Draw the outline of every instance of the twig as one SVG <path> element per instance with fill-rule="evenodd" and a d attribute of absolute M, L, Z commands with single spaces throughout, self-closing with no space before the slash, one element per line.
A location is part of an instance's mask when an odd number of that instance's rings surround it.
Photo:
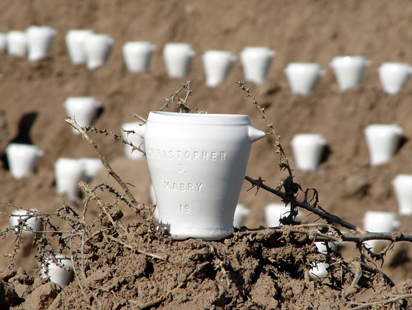
<path fill-rule="evenodd" d="M 179 108 L 180 112 L 186 113 L 190 113 L 190 109 L 187 105 L 187 101 L 189 97 L 192 93 L 192 91 L 190 88 L 190 81 L 187 82 L 182 84 L 181 88 L 174 92 L 169 98 L 165 98 L 164 101 L 165 104 L 160 108 L 159 107 L 158 111 L 164 111 L 164 110 L 169 108 L 169 103 L 177 102 L 176 103 L 176 107 Z M 184 90 L 185 88 L 186 92 L 185 98 L 180 97 L 180 92 Z"/>
<path fill-rule="evenodd" d="M 346 291 L 344 295 L 347 297 L 357 292 L 359 287 L 358 283 L 362 277 L 363 274 L 361 264 L 359 261 L 355 261 L 350 264 L 351 268 L 349 269 L 354 275 L 354 277 L 351 284 Z"/>
<path fill-rule="evenodd" d="M 407 242 L 412 242 L 412 233 L 395 232 L 389 233 L 373 233 L 365 232 L 357 234 L 354 234 L 342 232 L 333 226 L 326 224 L 303 224 L 301 225 L 288 226 L 274 227 L 267 227 L 249 228 L 243 227 L 242 230 L 245 229 L 245 231 L 240 231 L 239 234 L 241 235 L 245 235 L 260 231 L 269 230 L 273 230 L 281 232 L 287 227 L 287 229 L 293 232 L 308 233 L 311 231 L 304 232 L 298 228 L 322 227 L 330 227 L 337 231 L 339 236 L 337 237 L 332 234 L 332 235 L 320 233 L 319 231 L 315 231 L 316 239 L 313 239 L 313 241 L 325 242 L 350 242 L 361 243 L 365 242 L 369 240 L 384 240 L 396 242 L 406 241 Z M 373 255 L 377 256 L 380 254 L 375 254 Z M 296 228 L 295 230 L 292 228 Z"/>
<path fill-rule="evenodd" d="M 256 97 L 257 93 L 253 95 L 251 94 L 250 90 L 243 81 L 239 81 L 237 82 L 238 86 L 241 90 L 246 92 L 246 97 L 250 98 L 252 99 L 252 103 L 260 112 L 263 120 L 264 119 L 265 120 L 267 124 L 267 128 L 269 128 L 271 134 L 275 136 L 277 140 L 281 137 L 277 135 L 272 122 L 267 116 L 264 110 L 256 100 Z"/>
<path fill-rule="evenodd" d="M 384 273 L 380 270 L 364 263 L 361 263 L 361 267 L 363 271 L 364 270 L 372 273 L 379 274 L 391 285 L 389 286 L 395 286 L 395 283 Z"/>
<path fill-rule="evenodd" d="M 350 308 L 348 309 L 354 310 L 358 310 L 379 305 L 383 305 L 395 302 L 399 300 L 410 298 L 412 298 L 412 294 L 403 294 L 405 295 L 400 295 L 394 298 L 377 302 L 363 304 L 354 308 Z"/>
<path fill-rule="evenodd" d="M 85 299 L 86 300 L 87 298 L 80 280 L 75 267 L 76 266 L 74 260 L 72 250 L 72 240 L 70 237 L 70 257 L 73 268 L 74 274 L 80 288 Z"/>
<path fill-rule="evenodd" d="M 412 233 L 395 232 L 389 233 L 375 233 L 363 232 L 365 233 L 357 234 L 343 233 L 342 237 L 343 241 L 362 242 L 364 242 L 370 240 L 387 240 L 396 242 L 403 241 L 407 241 L 412 242 Z"/>
<path fill-rule="evenodd" d="M 140 144 L 140 146 L 136 146 L 132 143 L 122 138 L 122 136 L 115 133 L 107 130 L 108 129 L 101 129 L 94 127 L 83 127 L 83 128 L 86 133 L 88 132 L 92 132 L 106 136 L 111 136 L 115 142 L 119 141 L 123 144 L 130 146 L 132 148 L 132 152 L 137 150 L 138 151 L 144 154 L 146 153 L 141 149 Z M 137 133 L 133 130 L 129 130 L 121 129 L 124 130 L 122 131 L 127 133 L 127 135 L 132 133 L 136 134 Z"/>
<path fill-rule="evenodd" d="M 144 255 L 161 260 L 166 261 L 167 261 L 167 258 L 162 257 L 155 254 L 150 253 L 142 251 L 133 246 L 129 244 L 127 244 L 120 240 L 114 237 L 109 235 L 105 235 L 107 238 L 118 243 L 119 244 L 131 250 Z"/>
<path fill-rule="evenodd" d="M 341 219 L 337 216 L 329 213 L 325 211 L 320 210 L 313 207 L 308 203 L 296 201 L 296 206 L 303 208 L 315 214 L 324 219 L 329 223 L 336 223 L 344 227 L 355 231 L 361 234 L 365 233 L 365 231 L 354 225 Z M 246 180 L 255 185 L 284 199 L 286 196 L 286 194 L 280 190 L 274 189 L 259 182 L 259 180 L 252 179 L 251 177 L 245 176 Z"/>
<path fill-rule="evenodd" d="M 162 302 L 166 299 L 165 297 L 161 297 L 159 298 L 154 300 L 146 303 L 138 308 L 140 310 L 150 309 L 151 308 Z"/>
<path fill-rule="evenodd" d="M 130 199 L 131 204 L 137 207 L 138 204 L 136 200 L 126 184 L 114 171 L 105 157 L 101 152 L 96 143 L 92 140 L 90 138 L 87 134 L 83 128 L 76 123 L 75 119 L 66 118 L 65 121 L 68 123 L 78 131 L 82 136 L 95 150 L 110 176 L 112 176 L 115 180 L 122 188 L 126 194 Z M 143 213 L 142 216 L 144 217 Z"/>
<path fill-rule="evenodd" d="M 136 114 L 132 114 L 131 116 L 136 118 L 143 122 L 143 123 L 147 123 L 147 119 L 141 116 Z"/>

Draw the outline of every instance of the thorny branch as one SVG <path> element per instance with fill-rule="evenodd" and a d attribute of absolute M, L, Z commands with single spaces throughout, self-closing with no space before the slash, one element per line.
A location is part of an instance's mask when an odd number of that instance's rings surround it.
<path fill-rule="evenodd" d="M 295 223 L 293 218 L 297 215 L 296 205 L 295 202 L 296 201 L 295 196 L 300 188 L 301 189 L 300 185 L 294 182 L 294 178 L 293 171 L 290 166 L 289 159 L 288 159 L 280 142 L 280 136 L 276 134 L 273 124 L 272 120 L 269 119 L 266 114 L 264 108 L 260 105 L 256 99 L 257 94 L 252 94 L 249 89 L 244 82 L 238 80 L 238 88 L 246 93 L 246 98 L 251 98 L 252 102 L 256 109 L 260 111 L 261 117 L 266 123 L 266 125 L 269 130 L 269 134 L 275 136 L 275 153 L 279 154 L 280 156 L 279 168 L 282 170 L 287 170 L 288 174 L 287 178 L 281 182 L 281 186 L 285 188 L 284 196 L 282 197 L 283 201 L 286 205 L 290 204 L 290 209 L 288 221 L 291 224 Z M 257 186 L 258 190 L 261 186 L 257 184 L 252 184 L 252 186 Z M 258 180 L 261 180 L 260 176 Z"/>
<path fill-rule="evenodd" d="M 106 136 L 112 136 L 114 141 L 119 141 L 123 144 L 130 146 L 132 148 L 132 152 L 137 151 L 142 153 L 145 154 L 145 152 L 141 149 L 141 145 L 137 146 L 136 146 L 132 143 L 126 140 L 125 140 L 119 135 L 113 132 L 109 131 L 105 129 L 101 129 L 93 127 L 82 127 L 86 133 L 88 132 L 92 132 Z M 127 130 L 123 129 L 123 130 L 127 135 L 131 134 L 135 134 L 137 133 L 133 130 Z M 141 118 L 142 120 L 142 124 L 148 121 L 143 118 Z M 138 116 L 132 115 L 135 117 L 140 117 Z"/>
<path fill-rule="evenodd" d="M 321 218 L 327 221 L 328 223 L 333 224 L 335 223 L 341 225 L 341 226 L 355 231 L 360 234 L 365 233 L 365 231 L 354 225 L 339 218 L 338 216 L 331 214 L 324 210 L 321 210 L 308 203 L 295 200 L 295 206 L 303 208 L 317 215 Z M 261 183 L 260 179 L 256 180 L 248 176 L 245 176 L 245 179 L 253 185 L 263 189 L 274 194 L 279 197 L 283 199 L 288 195 L 279 189 L 275 189 Z"/>
<path fill-rule="evenodd" d="M 192 93 L 192 91 L 190 87 L 190 81 L 186 81 L 188 82 L 182 84 L 181 88 L 174 92 L 169 98 L 165 98 L 164 100 L 164 104 L 160 109 L 159 107 L 159 111 L 164 111 L 164 110 L 169 108 L 169 103 L 176 103 L 176 107 L 179 108 L 180 113 L 188 113 L 190 112 L 190 108 L 191 107 L 187 106 L 187 101 L 189 97 Z M 180 94 L 184 89 L 186 93 L 183 99 L 180 95 Z"/>
<path fill-rule="evenodd" d="M 281 219 L 281 223 L 292 225 L 298 224 L 292 219 L 297 215 L 298 207 L 305 209 L 315 214 L 328 223 L 328 227 L 324 227 L 315 232 L 314 238 L 318 241 L 336 241 L 336 238 L 346 242 L 355 242 L 360 254 L 359 263 L 353 262 L 350 266 L 351 272 L 356 269 L 355 276 L 347 294 L 349 295 L 355 292 L 359 289 L 358 285 L 361 278 L 365 271 L 380 274 L 386 279 L 388 283 L 393 285 L 392 280 L 380 271 L 368 265 L 369 260 L 365 254 L 366 253 L 373 259 L 383 261 L 384 257 L 389 249 L 393 248 L 393 243 L 400 241 L 407 241 L 412 242 L 412 234 L 395 232 L 391 233 L 372 233 L 366 232 L 360 228 L 326 211 L 318 204 L 319 200 L 317 190 L 313 188 L 309 188 L 304 191 L 299 184 L 294 182 L 293 170 L 281 144 L 279 140 L 281 138 L 275 132 L 272 121 L 268 118 L 264 110 L 256 100 L 256 94 L 252 95 L 249 88 L 240 80 L 237 87 L 246 93 L 246 97 L 251 98 L 253 105 L 259 110 L 261 115 L 270 131 L 270 134 L 274 135 L 276 140 L 275 147 L 276 153 L 280 154 L 280 161 L 279 166 L 281 170 L 287 171 L 288 174 L 286 178 L 280 182 L 277 188 L 272 188 L 264 184 L 262 178 L 254 179 L 245 175 L 245 179 L 252 184 L 252 188 L 263 189 L 272 193 L 280 197 L 285 204 L 290 206 L 290 212 L 287 219 Z M 373 253 L 371 249 L 364 242 L 370 240 L 388 240 L 392 242 L 380 253 Z M 352 231 L 356 233 L 343 233 L 332 224 L 337 224 Z M 327 246 L 327 257 L 331 259 L 334 253 Z M 297 200 L 299 191 L 304 193 L 304 201 Z M 310 192 L 312 192 L 312 198 L 308 197 Z M 339 264 L 349 264 L 342 261 Z M 250 231 L 256 231 L 257 229 L 247 230 Z"/>
<path fill-rule="evenodd" d="M 94 141 L 90 139 L 86 132 L 82 127 L 78 125 L 75 119 L 67 118 L 64 120 L 77 130 L 82 136 L 92 147 L 96 152 L 109 174 L 122 188 L 127 196 L 129 197 L 130 201 L 131 207 L 140 211 L 140 215 L 144 218 L 146 218 L 146 214 L 140 209 L 142 209 L 130 191 L 127 185 L 115 172 L 111 167 L 109 163 L 105 157 L 101 152 L 97 145 Z"/>

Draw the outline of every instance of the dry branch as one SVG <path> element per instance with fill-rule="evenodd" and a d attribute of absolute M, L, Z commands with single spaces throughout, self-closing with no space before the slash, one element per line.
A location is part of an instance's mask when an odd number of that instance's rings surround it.
<path fill-rule="evenodd" d="M 179 108 L 180 113 L 188 113 L 190 112 L 190 108 L 191 107 L 187 106 L 187 101 L 189 97 L 192 93 L 192 91 L 190 87 L 190 81 L 186 81 L 188 82 L 182 84 L 181 88 L 174 92 L 169 98 L 165 98 L 164 100 L 164 104 L 160 109 L 159 107 L 158 111 L 163 111 L 169 108 L 169 103 L 176 103 L 176 107 Z M 184 89 L 186 93 L 184 98 L 181 97 L 180 94 Z"/>
<path fill-rule="evenodd" d="M 384 305 L 396 302 L 396 301 L 403 300 L 408 298 L 412 298 L 412 294 L 403 294 L 405 295 L 400 295 L 390 299 L 386 300 L 378 301 L 380 302 L 367 303 L 357 306 L 353 307 L 355 308 L 349 308 L 352 310 L 359 310 L 367 308 L 376 309 L 371 307 L 377 306 L 378 308 L 380 305 Z M 359 305 L 357 304 L 351 303 L 353 304 L 351 305 Z"/>
<path fill-rule="evenodd" d="M 96 152 L 109 174 L 122 188 L 127 196 L 129 197 L 132 207 L 140 210 L 139 205 L 133 195 L 130 191 L 127 185 L 114 171 L 105 157 L 101 152 L 96 143 L 92 140 L 90 138 L 82 127 L 78 125 L 75 119 L 67 118 L 64 120 L 77 130 L 82 136 L 92 147 Z M 141 212 L 142 217 L 145 218 L 144 212 Z"/>
<path fill-rule="evenodd" d="M 308 203 L 297 201 L 295 200 L 296 206 L 303 208 L 317 215 L 331 224 L 335 223 L 341 225 L 341 226 L 355 231 L 359 233 L 363 233 L 366 232 L 355 225 L 345 221 L 341 219 L 337 216 L 329 213 L 323 210 L 317 209 Z M 256 186 L 274 194 L 283 199 L 287 196 L 285 192 L 279 191 L 281 190 L 270 188 L 272 187 L 267 186 L 258 180 L 252 179 L 251 177 L 245 176 L 245 179 L 250 182 L 254 186 Z"/>

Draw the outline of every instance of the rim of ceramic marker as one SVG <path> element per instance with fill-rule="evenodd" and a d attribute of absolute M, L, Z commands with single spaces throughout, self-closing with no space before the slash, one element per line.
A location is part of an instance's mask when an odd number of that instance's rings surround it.
<path fill-rule="evenodd" d="M 195 124 L 236 125 L 250 125 L 250 120 L 248 115 L 236 114 L 211 114 L 189 113 L 166 112 L 160 111 L 153 111 L 149 113 L 148 122 L 155 122 L 164 123 L 162 122 L 177 124 Z"/>
<path fill-rule="evenodd" d="M 348 58 L 349 60 L 349 58 L 354 59 L 358 59 L 363 58 L 361 59 L 366 59 L 366 56 L 362 55 L 338 55 L 340 56 L 335 56 L 334 59 Z"/>
<path fill-rule="evenodd" d="M 368 125 L 365 129 L 365 130 L 369 128 L 385 128 L 396 127 L 400 127 L 396 124 L 372 124 Z"/>
<path fill-rule="evenodd" d="M 6 148 L 10 146 L 17 146 L 22 147 L 31 148 L 35 147 L 38 148 L 36 145 L 23 143 L 9 143 L 7 147 Z"/>
<path fill-rule="evenodd" d="M 367 214 L 372 215 L 391 215 L 395 214 L 396 215 L 394 212 L 384 211 L 367 211 L 366 210 L 365 215 Z"/>
<path fill-rule="evenodd" d="M 244 48 L 243 51 L 248 50 L 271 50 L 271 48 L 267 46 L 248 46 Z"/>
<path fill-rule="evenodd" d="M 300 134 L 296 134 L 293 138 L 298 137 L 319 137 L 323 138 L 323 136 L 321 134 L 317 133 L 298 133 Z"/>
<path fill-rule="evenodd" d="M 385 65 L 389 65 L 391 66 L 396 65 L 396 66 L 400 65 L 405 66 L 409 66 L 410 68 L 411 64 L 410 63 L 402 62 L 385 62 L 381 64 L 381 66 Z"/>
<path fill-rule="evenodd" d="M 397 178 L 409 178 L 407 179 L 412 178 L 412 174 L 398 174 L 395 176 L 395 180 Z"/>
<path fill-rule="evenodd" d="M 298 65 L 313 66 L 320 67 L 322 66 L 318 63 L 312 62 L 289 62 L 287 66 L 294 65 Z"/>

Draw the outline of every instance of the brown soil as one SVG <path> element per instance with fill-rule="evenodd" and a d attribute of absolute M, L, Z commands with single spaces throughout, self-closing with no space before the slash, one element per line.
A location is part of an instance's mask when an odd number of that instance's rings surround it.
<path fill-rule="evenodd" d="M 410 21 L 412 9 L 408 1 L 251 1 L 241 0 L 234 2 L 210 1 L 41 1 L 3 0 L 0 4 L 0 32 L 24 29 L 33 24 L 52 26 L 59 31 L 48 59 L 33 63 L 0 53 L 0 71 L 4 76 L 0 83 L 0 153 L 10 141 L 32 142 L 43 150 L 44 154 L 35 173 L 21 180 L 13 180 L 3 159 L 0 171 L 0 200 L 13 204 L 50 213 L 63 205 L 63 199 L 55 192 L 53 164 L 60 157 L 95 157 L 94 150 L 79 136 L 74 136 L 64 120 L 66 116 L 62 105 L 67 97 L 89 95 L 97 97 L 105 108 L 93 125 L 120 133 L 121 124 L 132 120 L 135 113 L 145 116 L 162 105 L 163 98 L 172 94 L 183 82 L 190 80 L 194 91 L 189 105 L 214 113 L 240 113 L 250 115 L 253 126 L 265 131 L 265 124 L 244 94 L 236 88 L 236 82 L 243 77 L 239 61 L 234 64 L 226 81 L 211 89 L 206 87 L 200 55 L 209 49 L 223 49 L 238 54 L 246 46 L 269 46 L 277 51 L 264 85 L 250 85 L 252 92 L 259 91 L 257 100 L 264 105 L 288 154 L 292 153 L 288 142 L 296 133 L 313 132 L 322 134 L 328 142 L 329 154 L 316 172 L 295 171 L 296 179 L 303 187 L 314 187 L 320 192 L 320 204 L 327 210 L 360 227 L 366 210 L 397 211 L 397 204 L 390 182 L 399 173 L 412 174 L 410 159 L 412 145 L 409 140 L 412 131 L 410 98 L 412 93 L 412 84 L 408 81 L 400 94 L 391 97 L 382 91 L 376 70 L 381 63 L 391 61 L 412 62 Z M 342 291 L 303 279 L 310 261 L 321 259 L 309 241 L 295 237 L 286 238 L 283 232 L 264 231 L 254 234 L 237 234 L 220 242 L 204 242 L 199 240 L 173 241 L 164 233 L 140 224 L 132 211 L 124 208 L 122 222 L 133 225 L 129 228 L 137 244 L 147 252 L 168 255 L 167 262 L 133 252 L 115 242 L 96 241 L 96 248 L 90 249 L 90 263 L 87 274 L 104 309 L 134 309 L 143 306 L 165 309 L 262 308 L 338 309 L 351 306 Z M 63 290 L 34 276 L 36 250 L 27 243 L 17 257 L 15 267 L 24 267 L 30 275 L 19 269 L 17 274 L 7 271 L 1 273 L 0 300 L 0 309 L 13 305 L 20 309 L 52 309 L 92 307 L 91 296 L 87 288 L 81 289 L 76 281 Z M 114 49 L 105 66 L 92 72 L 70 63 L 64 41 L 67 29 L 89 28 L 115 37 Z M 390 289 L 378 276 L 373 282 L 374 288 L 350 298 L 361 300 L 372 298 L 380 300 L 399 294 L 411 293 L 412 266 L 410 245 L 399 243 L 381 269 L 399 286 Z M 123 155 L 123 146 L 106 137 L 93 135 L 94 139 L 124 181 L 133 184 L 132 192 L 140 203 L 149 203 L 149 174 L 144 160 L 131 162 Z M 389 164 L 377 167 L 370 166 L 363 130 L 370 123 L 396 123 L 404 129 L 404 143 Z M 328 64 L 334 56 L 343 54 L 365 54 L 373 63 L 366 71 L 362 85 L 341 94 Z M 283 70 L 290 61 L 311 61 L 320 63 L 327 73 L 310 96 L 291 95 Z M 269 138 L 254 144 L 247 173 L 251 177 L 261 177 L 274 188 L 285 175 L 277 169 L 278 158 L 273 149 L 273 140 Z M 197 53 L 187 79 L 167 79 L 162 58 L 163 44 L 172 41 L 192 43 Z M 150 40 L 157 46 L 147 74 L 132 74 L 125 70 L 120 47 L 129 40 Z M 252 210 L 244 225 L 250 228 L 264 225 L 263 208 L 270 202 L 279 202 L 278 198 L 264 191 L 246 191 L 251 186 L 245 183 L 239 200 Z M 14 236 L 9 234 L 2 242 L 2 253 L 10 253 L 14 246 Z M 342 251 L 343 258 L 350 262 L 357 254 L 354 245 L 347 245 Z M 408 218 L 402 216 L 400 231 L 411 232 Z M 112 182 L 103 171 L 92 183 Z M 1 229 L 8 227 L 8 216 L 0 216 Z M 0 270 L 5 270 L 9 259 L 0 257 Z M 13 209 L 1 204 L 0 211 L 10 213 Z M 352 278 L 349 274 L 342 289 L 347 289 Z M 65 228 L 68 224 L 57 218 L 55 223 Z M 79 213 L 81 205 L 69 203 Z M 102 199 L 110 199 L 110 194 L 102 193 Z M 88 218 L 98 213 L 92 208 Z"/>
<path fill-rule="evenodd" d="M 54 283 L 30 276 L 21 268 L 17 271 L 6 271 L 0 276 L 1 292 L 4 298 L 0 306 L 16 309 L 168 309 L 334 309 L 349 308 L 358 304 L 351 284 L 353 276 L 338 268 L 331 267 L 329 279 L 321 281 L 309 281 L 307 272 L 313 261 L 322 262 L 326 260 L 325 256 L 319 253 L 305 230 L 269 229 L 256 232 L 240 231 L 222 241 L 205 242 L 199 239 L 190 239 L 183 241 L 175 241 L 162 229 L 157 230 L 155 226 L 138 223 L 127 228 L 128 239 L 117 237 L 111 225 L 102 225 L 85 244 L 83 254 L 79 247 L 73 254 L 74 259 L 80 263 L 82 255 L 85 259 L 84 277 L 79 276 L 79 282 L 75 281 L 63 289 Z M 368 279 L 373 273 L 366 273 L 363 280 L 372 287 L 379 303 L 410 293 L 412 285 L 411 279 L 393 288 L 381 275 Z M 389 309 L 410 309 L 406 297 L 388 304 Z"/>

